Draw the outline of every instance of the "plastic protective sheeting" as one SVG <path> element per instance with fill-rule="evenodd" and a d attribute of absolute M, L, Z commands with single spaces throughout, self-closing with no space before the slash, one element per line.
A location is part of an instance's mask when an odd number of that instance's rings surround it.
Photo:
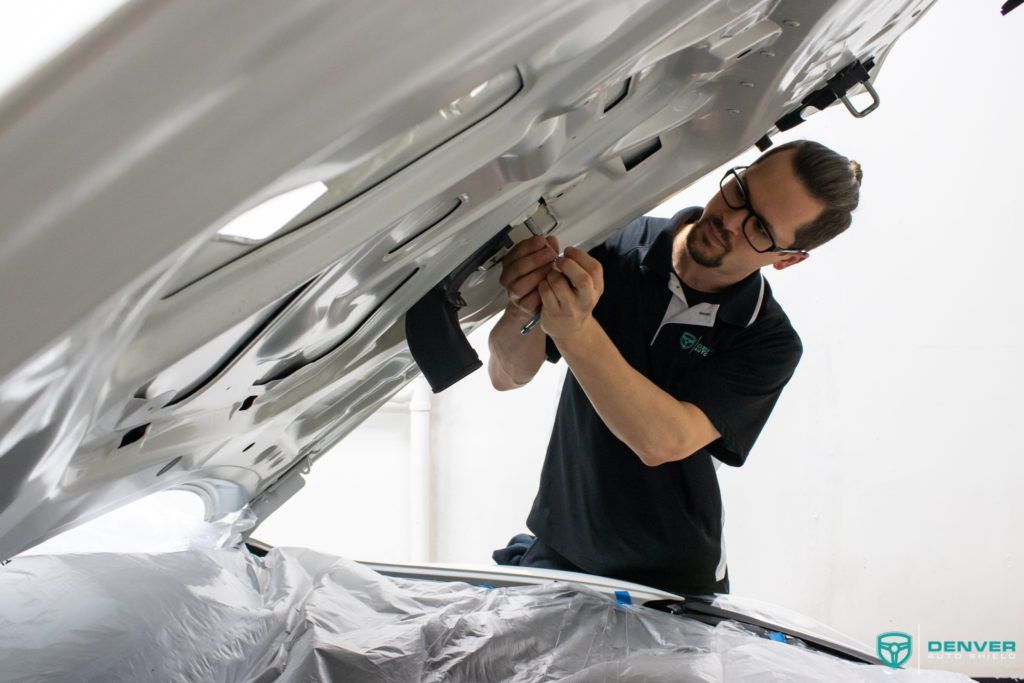
<path fill-rule="evenodd" d="M 613 598 L 562 582 L 520 587 L 490 589 L 453 582 L 390 579 L 351 561 L 303 549 L 275 549 L 262 559 L 240 549 L 192 550 L 155 554 L 102 553 L 19 556 L 0 571 L 0 681 L 98 681 L 613 681 L 969 681 L 956 674 L 859 665 L 792 645 L 759 638 L 728 622 L 712 626 L 642 607 L 618 605 Z"/>

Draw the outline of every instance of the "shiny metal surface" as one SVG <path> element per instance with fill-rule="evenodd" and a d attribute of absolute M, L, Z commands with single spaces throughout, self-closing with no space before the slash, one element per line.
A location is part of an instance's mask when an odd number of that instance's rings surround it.
<path fill-rule="evenodd" d="M 201 490 L 213 512 L 296 488 L 278 481 L 296 475 L 417 373 L 404 340 L 403 313 L 480 245 L 545 202 L 563 244 L 589 245 L 754 143 L 803 98 L 853 59 L 873 56 L 877 61 L 934 0 L 788 2 L 781 0 L 668 0 L 388 3 L 163 2 L 140 0 L 128 3 L 52 65 L 0 101 L 0 166 L 7 171 L 0 189 L 0 292 L 0 558 L 8 557 L 60 530 L 151 491 L 183 486 Z M 217 234 L 233 220 L 279 195 L 320 182 L 328 189 L 295 216 L 253 241 Z M 467 281 L 462 325 L 472 329 L 502 305 L 496 267 Z M 638 150 L 653 150 L 656 137 L 660 149 L 637 164 Z"/>

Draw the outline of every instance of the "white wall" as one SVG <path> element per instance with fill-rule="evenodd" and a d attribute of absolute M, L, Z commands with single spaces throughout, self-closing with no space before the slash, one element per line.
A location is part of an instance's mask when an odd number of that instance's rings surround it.
<path fill-rule="evenodd" d="M 480 371 L 440 395 L 436 401 L 434 440 L 437 468 L 436 559 L 458 562 L 490 562 L 490 551 L 505 545 L 512 535 L 526 531 L 525 523 L 537 486 L 566 364 L 546 364 L 527 388 L 509 392 L 498 392 L 492 389 L 486 372 Z M 470 335 L 470 340 L 486 363 L 487 353 L 486 336 L 493 325 L 489 324 Z"/>
<path fill-rule="evenodd" d="M 1022 327 L 1020 261 L 1023 247 L 1019 165 L 1024 151 L 1022 78 L 1011 71 L 1024 30 L 1018 15 L 1000 18 L 994 8 L 942 2 L 896 47 L 878 83 L 883 103 L 878 111 L 859 123 L 831 111 L 798 131 L 858 158 L 865 167 L 862 204 L 853 231 L 797 268 L 777 274 L 771 281 L 805 341 L 805 357 L 748 467 L 720 472 L 728 510 L 727 531 L 734 591 L 796 607 L 868 642 L 890 627 L 936 640 L 999 638 L 1024 643 L 1024 589 L 1021 585 L 1024 503 L 1018 493 L 1024 483 Z M 1024 673 L 1024 661 L 959 661 L 941 665 L 974 674 Z"/>
<path fill-rule="evenodd" d="M 357 559 L 400 562 L 425 559 L 413 557 L 410 518 L 411 480 L 410 476 L 408 391 L 403 391 L 398 399 L 366 420 L 331 451 L 316 461 L 303 489 L 260 525 L 254 537 L 271 544 L 308 547 Z"/>
<path fill-rule="evenodd" d="M 855 120 L 839 108 L 825 112 L 778 141 L 802 137 L 817 139 L 859 160 L 865 168 L 862 202 L 853 230 L 794 269 L 767 275 L 805 341 L 804 359 L 746 467 L 719 471 L 727 506 L 727 537 L 733 593 L 787 605 L 871 643 L 884 630 L 915 633 L 919 652 L 925 640 L 1014 639 L 1024 648 L 1024 588 L 1020 582 L 1024 548 L 1024 450 L 1021 298 L 1024 290 L 1017 265 L 1024 254 L 1024 224 L 1019 166 L 1024 154 L 1024 103 L 1018 46 L 1024 38 L 1024 10 L 999 18 L 997 2 L 967 3 L 944 0 L 897 44 L 877 84 L 883 106 L 864 120 Z M 479 372 L 434 400 L 433 443 L 435 458 L 433 559 L 489 562 L 490 551 L 526 527 L 564 365 L 548 368 L 526 389 L 499 395 Z M 401 457 L 402 434 L 395 415 L 376 416 L 317 465 L 310 487 L 257 534 L 270 540 L 313 545 L 355 556 L 403 559 L 408 556 L 408 496 Z M 1024 654 L 1016 661 L 919 662 L 979 675 L 1024 674 Z M 654 212 L 666 216 L 685 205 L 704 202 L 718 187 L 715 173 Z M 485 353 L 485 328 L 471 339 Z"/>

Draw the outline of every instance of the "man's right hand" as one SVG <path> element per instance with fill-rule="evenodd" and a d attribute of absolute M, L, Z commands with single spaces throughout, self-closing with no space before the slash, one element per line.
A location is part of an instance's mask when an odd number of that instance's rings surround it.
<path fill-rule="evenodd" d="M 521 334 L 521 328 L 542 306 L 538 286 L 553 269 L 559 247 L 557 238 L 536 235 L 519 243 L 502 260 L 500 283 L 507 290 L 509 302 L 504 313 L 491 331 L 489 338 L 490 355 L 488 369 L 493 386 L 502 391 L 519 387 L 531 381 L 544 361 L 546 335 L 537 330 L 532 334 Z"/>
<path fill-rule="evenodd" d="M 510 304 L 508 311 L 524 322 L 530 319 L 540 309 L 541 301 L 537 288 L 552 269 L 559 250 L 558 238 L 536 235 L 518 243 L 502 260 L 500 283 L 507 291 Z"/>

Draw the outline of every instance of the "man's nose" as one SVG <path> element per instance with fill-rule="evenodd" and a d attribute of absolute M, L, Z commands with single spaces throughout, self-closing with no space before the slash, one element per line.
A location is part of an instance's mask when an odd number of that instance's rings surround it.
<path fill-rule="evenodd" d="M 746 211 L 742 209 L 734 209 L 728 206 L 722 217 L 722 226 L 724 230 L 734 235 L 739 233 L 742 229 L 742 225 L 746 215 Z"/>

